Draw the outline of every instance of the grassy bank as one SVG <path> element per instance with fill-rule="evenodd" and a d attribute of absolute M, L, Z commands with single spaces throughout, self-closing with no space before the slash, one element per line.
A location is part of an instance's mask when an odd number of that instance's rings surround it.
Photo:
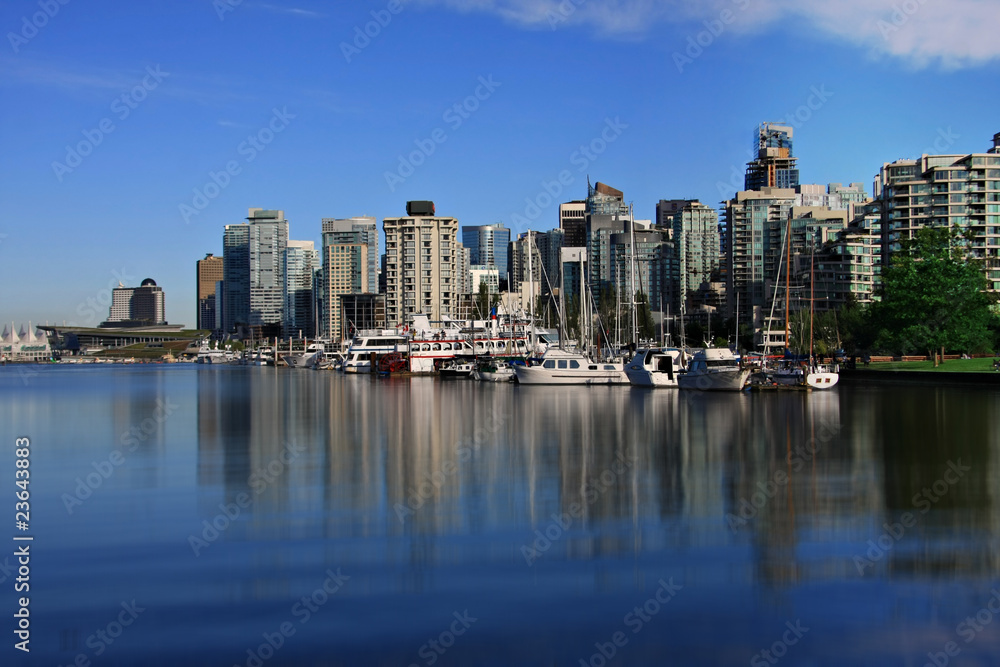
<path fill-rule="evenodd" d="M 871 363 L 867 368 L 871 370 L 890 371 L 920 371 L 943 372 L 989 372 L 994 373 L 994 358 L 978 358 L 974 359 L 963 359 L 949 360 L 935 368 L 932 361 L 895 362 L 881 363 Z M 859 362 L 858 369 L 863 371 L 863 367 Z"/>

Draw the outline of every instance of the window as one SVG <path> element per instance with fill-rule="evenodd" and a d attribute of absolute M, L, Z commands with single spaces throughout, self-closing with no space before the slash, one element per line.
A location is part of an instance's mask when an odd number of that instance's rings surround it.
<path fill-rule="evenodd" d="M 543 363 L 543 368 L 550 369 L 554 369 L 555 367 L 555 362 L 552 360 L 548 360 Z"/>
<path fill-rule="evenodd" d="M 561 369 L 566 369 L 567 367 L 567 361 L 565 360 L 558 360 L 558 368 Z"/>

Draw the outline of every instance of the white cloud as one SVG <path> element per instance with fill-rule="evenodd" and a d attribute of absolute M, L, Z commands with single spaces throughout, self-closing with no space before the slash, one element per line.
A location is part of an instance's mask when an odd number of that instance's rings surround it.
<path fill-rule="evenodd" d="M 938 64 L 948 68 L 980 64 L 1000 57 L 1000 40 L 996 36 L 996 26 L 1000 24 L 1000 4 L 994 0 L 795 0 L 411 0 L 426 6 L 439 6 L 462 12 L 491 13 L 521 27 L 547 30 L 574 25 L 585 26 L 602 35 L 629 38 L 640 38 L 653 34 L 657 24 L 671 23 L 701 28 L 703 21 L 717 19 L 723 10 L 730 9 L 735 17 L 729 28 L 736 32 L 748 32 L 782 28 L 794 30 L 816 30 L 821 35 L 842 40 L 868 50 L 874 55 L 890 55 L 920 66 Z"/>

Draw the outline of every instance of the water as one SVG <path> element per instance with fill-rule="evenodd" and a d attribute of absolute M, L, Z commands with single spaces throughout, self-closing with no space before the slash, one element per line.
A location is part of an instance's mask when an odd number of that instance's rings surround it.
<path fill-rule="evenodd" d="M 31 438 L 31 654 L 12 649 L 13 575 L 0 570 L 4 627 L 3 664 L 198 665 L 773 665 L 913 665 L 936 664 L 993 665 L 1000 650 L 998 548 L 1000 391 L 980 388 L 880 387 L 845 382 L 833 392 L 729 395 L 607 387 L 522 387 L 420 378 L 384 380 L 287 369 L 142 365 L 127 367 L 10 367 L 0 369 L 0 424 L 7 452 L 0 462 L 1 487 L 14 491 L 14 438 Z M 15 560 L 7 547 L 0 566 Z"/>

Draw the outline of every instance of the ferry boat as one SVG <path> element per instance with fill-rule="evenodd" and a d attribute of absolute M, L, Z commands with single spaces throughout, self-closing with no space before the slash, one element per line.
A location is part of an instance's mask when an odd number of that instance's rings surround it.
<path fill-rule="evenodd" d="M 680 375 L 678 379 L 678 385 L 681 389 L 709 391 L 741 391 L 748 382 L 751 372 L 750 368 L 743 368 L 740 364 L 738 358 L 727 348 L 706 348 L 695 353 L 686 372 Z"/>
<path fill-rule="evenodd" d="M 674 348 L 639 348 L 630 362 L 625 366 L 625 374 L 633 386 L 661 388 L 678 388 L 678 378 L 683 373 L 685 356 L 681 350 Z"/>

